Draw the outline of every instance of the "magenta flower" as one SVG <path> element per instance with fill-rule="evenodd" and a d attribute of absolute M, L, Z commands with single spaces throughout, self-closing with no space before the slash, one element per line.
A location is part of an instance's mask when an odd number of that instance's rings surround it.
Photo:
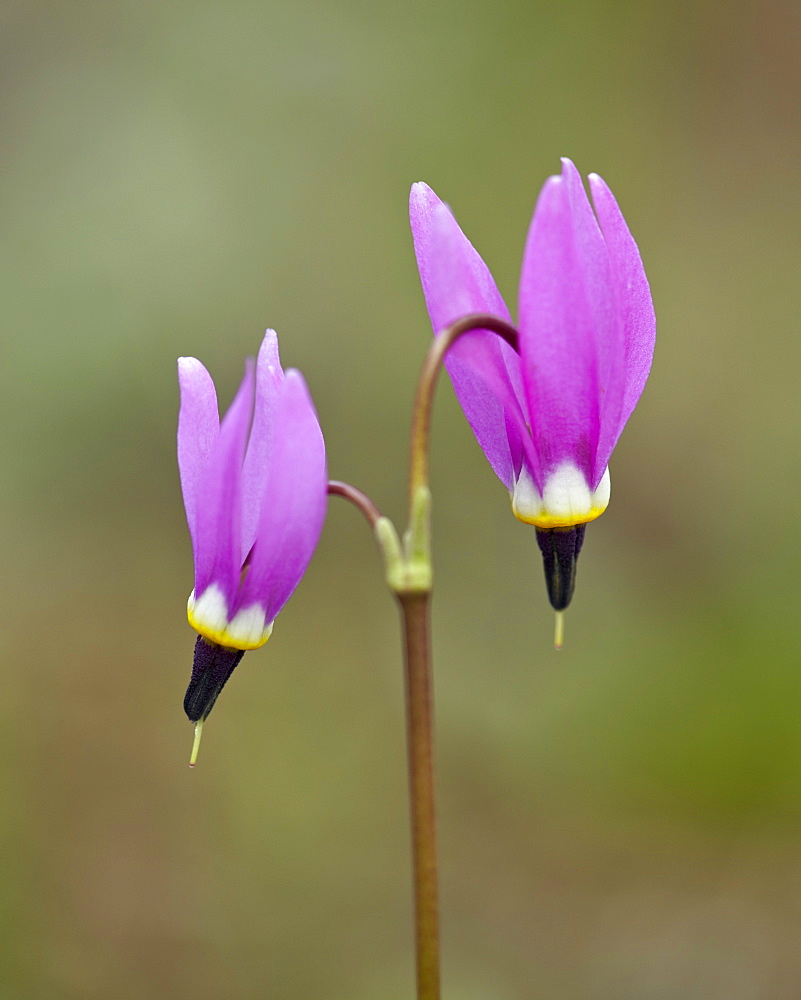
<path fill-rule="evenodd" d="M 509 490 L 515 516 L 537 528 L 552 605 L 561 611 L 572 597 L 576 563 L 586 524 L 604 512 L 610 497 L 609 459 L 616 443 L 643 390 L 651 364 L 655 335 L 655 319 L 649 288 L 638 249 L 609 188 L 597 174 L 589 175 L 594 212 L 573 162 L 563 158 L 561 176 L 550 177 L 542 189 L 529 230 L 522 266 L 518 312 L 519 355 L 488 330 L 469 334 L 458 340 L 446 361 L 455 392 L 478 441 L 497 476 Z M 490 313 L 510 323 L 510 315 L 487 267 L 463 233 L 451 213 L 426 184 L 413 185 L 410 202 L 411 225 L 422 286 L 435 333 L 470 313 Z"/>
<path fill-rule="evenodd" d="M 223 686 L 246 650 L 258 648 L 269 639 L 275 618 L 300 581 L 318 542 L 328 498 L 324 441 L 303 376 L 297 370 L 281 371 L 276 333 L 267 330 L 255 365 L 249 359 L 243 381 L 221 424 L 214 385 L 204 366 L 194 358 L 179 358 L 178 366 L 181 401 L 178 429 L 178 459 L 183 496 L 194 555 L 195 581 L 188 603 L 188 620 L 198 633 L 192 677 L 184 702 L 188 717 L 195 722 L 206 718 Z"/>

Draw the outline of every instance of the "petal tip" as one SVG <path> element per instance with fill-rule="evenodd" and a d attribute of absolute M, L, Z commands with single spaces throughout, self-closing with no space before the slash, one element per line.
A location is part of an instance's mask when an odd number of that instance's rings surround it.
<path fill-rule="evenodd" d="M 560 161 L 562 165 L 562 172 L 561 176 L 569 183 L 578 184 L 583 190 L 583 181 L 580 173 L 572 160 L 567 157 L 562 157 Z"/>
<path fill-rule="evenodd" d="M 295 368 L 290 368 L 285 370 L 285 378 L 289 386 L 302 387 L 308 394 L 308 387 L 305 378 L 299 369 Z"/>
<path fill-rule="evenodd" d="M 264 365 L 281 371 L 278 337 L 275 330 L 268 328 L 265 332 L 262 342 L 259 349 L 257 361 L 257 367 L 260 371 Z"/>
<path fill-rule="evenodd" d="M 286 370 L 283 386 L 283 398 L 287 407 L 301 407 L 301 412 L 305 411 L 312 419 L 324 451 L 325 447 L 323 435 L 319 423 L 319 419 L 313 399 L 304 376 L 298 369 L 291 368 Z"/>
<path fill-rule="evenodd" d="M 562 176 L 576 175 L 580 176 L 579 172 L 573 161 L 568 157 L 561 157 L 560 161 L 562 168 Z"/>
<path fill-rule="evenodd" d="M 611 189 L 609 187 L 602 177 L 597 172 L 593 172 L 588 175 L 589 188 L 594 199 L 597 194 L 599 194 L 612 197 Z"/>
<path fill-rule="evenodd" d="M 423 215 L 432 212 L 437 206 L 442 204 L 440 199 L 429 185 L 422 181 L 419 181 L 412 184 L 410 191 L 409 202 L 409 206 L 410 214 L 413 220 L 417 216 Z"/>

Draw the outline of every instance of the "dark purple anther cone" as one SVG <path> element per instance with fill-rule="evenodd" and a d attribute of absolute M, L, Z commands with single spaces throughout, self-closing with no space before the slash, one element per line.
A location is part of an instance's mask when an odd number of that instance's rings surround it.
<path fill-rule="evenodd" d="M 586 525 L 582 524 L 570 527 L 536 531 L 537 539 L 543 557 L 545 576 L 550 602 L 556 611 L 563 611 L 568 607 L 573 595 L 575 584 L 577 559 L 583 543 Z"/>
<path fill-rule="evenodd" d="M 217 645 L 198 635 L 195 647 L 192 673 L 184 701 L 184 709 L 190 721 L 194 723 L 205 720 L 208 716 L 219 694 L 243 656 L 245 651 Z"/>

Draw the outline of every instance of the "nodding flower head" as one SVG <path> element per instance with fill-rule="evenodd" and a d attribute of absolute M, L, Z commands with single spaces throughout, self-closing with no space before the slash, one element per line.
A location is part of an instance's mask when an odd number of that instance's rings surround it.
<path fill-rule="evenodd" d="M 207 717 L 220 691 L 246 650 L 256 649 L 269 639 L 275 618 L 300 581 L 317 544 L 325 515 L 327 480 L 324 443 L 312 401 L 302 375 L 294 369 L 284 373 L 280 365 L 276 333 L 267 331 L 256 362 L 247 361 L 245 376 L 228 411 L 220 423 L 214 383 L 204 366 L 194 358 L 179 358 L 178 367 L 181 401 L 178 428 L 178 460 L 183 496 L 192 543 L 195 571 L 194 588 L 188 600 L 188 620 L 198 633 L 192 677 L 184 704 L 191 722 L 201 722 Z"/>
<path fill-rule="evenodd" d="M 644 387 L 652 360 L 655 335 L 655 318 L 648 284 L 637 246 L 609 188 L 596 173 L 589 176 L 592 206 L 573 162 L 563 159 L 561 175 L 548 178 L 540 194 L 526 241 L 519 291 L 518 316 L 519 354 L 488 330 L 462 336 L 446 358 L 446 365 L 462 408 L 495 473 L 509 490 L 514 515 L 537 529 L 551 602 L 558 612 L 572 599 L 576 562 L 586 524 L 605 511 L 610 495 L 608 459 Z M 461 231 L 449 209 L 426 184 L 413 185 L 410 202 L 411 226 L 423 289 L 435 334 L 470 313 L 489 313 L 511 323 L 510 314 L 485 263 Z"/>

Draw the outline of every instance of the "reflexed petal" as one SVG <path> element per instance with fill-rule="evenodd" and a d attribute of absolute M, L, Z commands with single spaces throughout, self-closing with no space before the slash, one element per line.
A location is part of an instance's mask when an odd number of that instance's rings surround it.
<path fill-rule="evenodd" d="M 253 411 L 254 383 L 254 366 L 252 360 L 247 363 L 245 376 L 236 395 L 221 424 L 219 436 L 196 490 L 196 527 L 197 539 L 195 563 L 195 597 L 199 600 L 210 583 L 215 583 L 221 589 L 230 617 L 238 588 L 241 571 L 241 490 L 242 468 Z"/>
<path fill-rule="evenodd" d="M 597 174 L 590 174 L 589 179 L 593 201 L 609 254 L 613 285 L 621 318 L 624 335 L 624 362 L 622 368 L 625 380 L 621 410 L 616 422 L 602 418 L 601 435 L 598 452 L 598 463 L 607 463 L 622 429 L 632 412 L 642 392 L 650 370 L 654 349 L 656 326 L 654 310 L 649 287 L 638 248 L 608 186 Z"/>
<path fill-rule="evenodd" d="M 437 332 L 465 314 L 477 312 L 489 312 L 511 323 L 509 312 L 485 263 L 461 230 L 450 210 L 425 183 L 419 182 L 412 186 L 410 198 L 410 221 L 421 279 L 432 324 Z M 492 343 L 502 343 L 492 334 Z M 443 258 L 442 250 L 449 251 Z"/>
<path fill-rule="evenodd" d="M 274 330 L 267 330 L 256 361 L 256 381 L 253 420 L 242 473 L 242 533 L 241 564 L 243 564 L 256 538 L 258 524 L 265 493 L 273 436 L 275 410 L 280 388 L 284 378 L 280 362 L 277 336 Z"/>
<path fill-rule="evenodd" d="M 267 623 L 272 621 L 298 584 L 310 560 L 319 539 L 327 503 L 327 478 L 324 443 L 314 408 L 302 375 L 297 370 L 289 370 L 280 389 L 274 417 L 274 436 L 265 496 L 255 542 L 237 607 L 247 608 L 258 602 L 265 610 Z"/>
<path fill-rule="evenodd" d="M 199 482 L 204 473 L 210 454 L 216 443 L 219 432 L 219 417 L 215 387 L 207 370 L 197 359 L 189 357 L 178 358 L 178 372 L 180 395 L 180 406 L 177 437 L 178 461 L 181 485 L 188 524 L 196 559 L 196 495 Z"/>
<path fill-rule="evenodd" d="M 535 446 L 540 462 L 538 488 L 542 490 L 545 474 L 563 461 L 571 461 L 584 473 L 591 488 L 597 487 L 606 467 L 597 463 L 602 403 L 605 412 L 619 412 L 622 405 L 622 379 L 615 378 L 623 353 L 623 334 L 610 284 L 610 270 L 606 246 L 578 173 L 570 160 L 563 160 L 562 176 L 549 178 L 540 195 L 528 235 L 521 274 L 519 316 L 521 360 Z"/>
<path fill-rule="evenodd" d="M 448 353 L 445 363 L 460 403 L 479 443 L 499 478 L 510 489 L 520 465 L 520 455 L 528 440 L 526 409 L 518 356 L 500 337 L 486 330 L 464 335 Z M 464 235 L 450 211 L 427 185 L 418 182 L 412 188 L 410 199 L 410 218 L 419 272 L 429 313 L 436 334 L 461 317 L 474 313 L 489 313 L 511 323 L 510 315 L 487 266 Z"/>

